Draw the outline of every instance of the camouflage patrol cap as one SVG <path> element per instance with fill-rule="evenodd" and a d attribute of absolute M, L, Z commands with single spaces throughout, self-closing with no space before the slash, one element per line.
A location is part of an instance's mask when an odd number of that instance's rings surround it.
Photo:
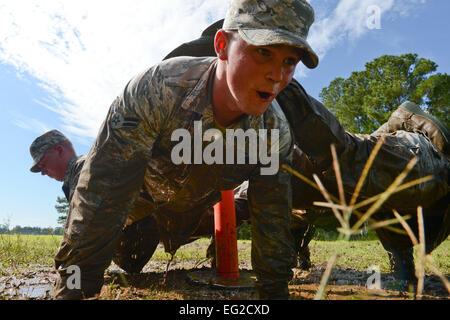
<path fill-rule="evenodd" d="M 40 172 L 41 170 L 38 165 L 48 148 L 55 146 L 63 142 L 69 140 L 62 133 L 57 130 L 52 130 L 47 132 L 35 139 L 32 143 L 30 147 L 30 153 L 34 161 L 30 170 L 32 172 Z"/>
<path fill-rule="evenodd" d="M 310 27 L 314 20 L 314 12 L 312 7 L 304 0 L 233 0 L 227 13 L 223 26 L 223 30 L 237 30 L 242 38 L 248 43 L 252 45 L 259 46 L 281 44 L 291 45 L 302 49 L 305 53 L 302 58 L 303 63 L 309 68 L 315 68 L 318 64 L 318 57 L 306 40 Z"/>

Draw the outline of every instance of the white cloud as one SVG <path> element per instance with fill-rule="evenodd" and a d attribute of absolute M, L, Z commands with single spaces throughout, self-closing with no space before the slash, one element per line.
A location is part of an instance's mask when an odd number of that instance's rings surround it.
<path fill-rule="evenodd" d="M 131 2 L 117 1 L 58 1 L 54 0 L 38 1 L 6 1 L 0 1 L 0 61 L 14 66 L 22 72 L 27 72 L 41 81 L 41 85 L 56 99 L 52 101 L 41 101 L 43 105 L 60 115 L 67 129 L 81 136 L 95 137 L 99 127 L 105 116 L 111 102 L 134 74 L 158 62 L 171 50 L 182 43 L 199 37 L 205 27 L 224 16 L 228 5 L 228 1 L 216 0 L 183 0 L 159 1 L 135 0 Z M 21 119 L 18 123 L 25 123 Z"/>
<path fill-rule="evenodd" d="M 323 59 L 328 51 L 333 48 L 336 44 L 344 41 L 353 40 L 361 37 L 370 30 L 367 23 L 369 18 L 373 16 L 373 12 L 367 10 L 372 6 L 376 6 L 379 10 L 381 16 L 388 10 L 392 8 L 395 0 L 340 0 L 336 7 L 326 16 L 321 15 L 321 18 L 317 19 L 310 30 L 309 37 L 309 42 L 311 46 L 319 56 L 319 60 Z M 313 6 L 316 1 L 311 1 Z"/>
<path fill-rule="evenodd" d="M 53 98 L 47 101 L 40 101 L 41 105 L 57 113 L 62 119 L 64 129 L 81 138 L 94 138 L 111 102 L 134 74 L 158 62 L 169 52 L 181 43 L 197 38 L 206 26 L 225 16 L 229 1 L 217 0 L 179 0 L 161 1 L 135 0 L 128 2 L 113 0 L 48 0 L 42 1 L 0 0 L 0 62 L 15 66 L 20 72 L 27 72 L 37 79 Z M 358 39 L 370 31 L 367 27 L 367 6 L 377 5 L 383 14 L 392 9 L 399 15 L 409 14 L 408 8 L 425 0 L 377 0 L 311 0 L 311 4 L 316 7 L 316 21 L 310 32 L 309 42 L 321 59 L 339 42 Z M 15 123 L 24 127 L 36 119 L 27 122 L 21 119 Z M 297 76 L 305 76 L 305 68 L 300 68 Z"/>
<path fill-rule="evenodd" d="M 383 22 L 387 18 L 395 18 L 399 16 L 404 17 L 409 15 L 418 4 L 424 4 L 427 0 L 341 0 L 337 1 L 323 0 L 319 1 L 313 0 L 309 3 L 317 10 L 315 5 L 323 11 L 316 13 L 316 20 L 310 30 L 308 41 L 311 46 L 318 55 L 320 60 L 324 59 L 328 51 L 340 43 L 345 42 L 345 43 L 352 42 L 362 37 L 372 30 L 375 11 L 370 9 L 375 7 L 380 15 L 380 27 L 383 28 Z M 304 77 L 307 73 L 303 67 L 297 74 L 298 77 Z"/>
<path fill-rule="evenodd" d="M 30 118 L 25 119 L 19 116 L 14 120 L 14 124 L 20 128 L 34 132 L 39 135 L 51 130 L 47 125 L 36 119 Z"/>

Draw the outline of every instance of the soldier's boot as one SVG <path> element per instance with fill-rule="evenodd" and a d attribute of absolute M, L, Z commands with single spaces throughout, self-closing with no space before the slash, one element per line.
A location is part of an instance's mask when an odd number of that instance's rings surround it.
<path fill-rule="evenodd" d="M 416 104 L 407 100 L 397 108 L 392 114 L 388 120 L 387 125 L 383 128 L 389 132 L 394 132 L 398 130 L 413 132 L 419 131 L 423 133 L 447 156 L 450 154 L 450 135 L 447 127 L 432 115 L 425 112 Z"/>
<path fill-rule="evenodd" d="M 310 270 L 312 266 L 310 255 L 310 253 L 309 244 L 313 237 L 315 233 L 315 227 L 311 224 L 309 224 L 307 229 L 304 235 L 304 238 L 301 244 L 301 246 L 298 252 L 298 263 L 300 269 L 305 270 Z"/>
<path fill-rule="evenodd" d="M 291 233 L 294 239 L 295 247 L 297 254 L 297 267 L 302 270 L 309 270 L 311 267 L 310 253 L 309 246 L 309 242 L 311 241 L 313 232 L 313 225 L 308 225 L 306 226 L 291 228 Z"/>
<path fill-rule="evenodd" d="M 391 271 L 396 279 L 401 281 L 407 286 L 403 287 L 406 289 L 408 285 L 412 284 L 413 285 L 417 284 L 417 279 L 415 275 L 415 270 L 413 252 L 413 248 L 409 248 L 405 249 L 394 249 L 388 250 L 388 254 L 391 268 Z"/>
<path fill-rule="evenodd" d="M 210 259 L 211 259 L 211 269 L 216 269 L 216 254 L 215 241 L 215 237 L 216 236 L 212 235 L 210 243 L 206 251 L 206 257 Z"/>
<path fill-rule="evenodd" d="M 301 248 L 298 253 L 298 268 L 302 270 L 306 270 L 306 271 L 310 270 L 312 265 L 311 262 L 310 257 L 310 253 L 309 246 L 307 246 Z"/>

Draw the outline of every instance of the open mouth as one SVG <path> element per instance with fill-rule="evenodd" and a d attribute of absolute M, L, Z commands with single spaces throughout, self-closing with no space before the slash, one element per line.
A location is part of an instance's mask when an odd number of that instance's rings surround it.
<path fill-rule="evenodd" d="M 257 91 L 257 92 L 261 99 L 265 100 L 269 100 L 272 96 L 272 94 L 267 92 L 259 91 Z"/>

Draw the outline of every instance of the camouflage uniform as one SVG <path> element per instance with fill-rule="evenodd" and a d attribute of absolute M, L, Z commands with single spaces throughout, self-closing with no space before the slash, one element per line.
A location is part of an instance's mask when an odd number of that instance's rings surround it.
<path fill-rule="evenodd" d="M 147 195 L 147 208 L 157 219 L 166 251 L 173 252 L 194 232 L 205 210 L 220 200 L 220 190 L 228 190 L 237 186 L 245 180 L 250 179 L 249 200 L 253 234 L 252 249 L 252 260 L 254 268 L 259 277 L 262 297 L 287 297 L 287 282 L 292 276 L 293 252 L 288 227 L 291 208 L 290 175 L 282 169 L 274 176 L 261 176 L 259 171 L 260 165 L 222 165 L 188 164 L 174 165 L 171 160 L 171 150 L 176 144 L 171 138 L 172 131 L 179 128 L 187 128 L 193 137 L 193 122 L 200 119 L 204 130 L 214 127 L 209 86 L 216 66 L 216 58 L 175 58 L 159 64 L 142 73 L 130 81 L 120 97 L 115 100 L 83 167 L 77 187 L 71 203 L 69 220 L 63 244 L 54 258 L 62 281 L 58 282 L 57 295 L 66 298 L 80 297 L 81 292 L 67 289 L 65 285 L 67 267 L 76 263 L 81 269 L 83 294 L 89 296 L 98 292 L 103 282 L 103 272 L 109 264 L 121 229 L 137 198 L 142 184 Z M 273 103 L 262 117 L 246 116 L 232 127 L 245 129 L 280 129 L 280 163 L 290 163 L 292 143 L 288 125 L 278 105 Z"/>
<path fill-rule="evenodd" d="M 145 209 L 141 204 L 143 200 L 139 198 L 120 235 L 118 246 L 115 248 L 113 261 L 124 270 L 128 272 L 139 272 L 151 257 L 159 242 L 159 232 L 155 220 Z M 58 130 L 52 130 L 36 138 L 33 142 L 30 148 L 30 152 L 34 161 L 30 171 L 35 172 L 41 171 L 39 164 L 46 151 L 50 148 L 69 140 Z M 70 203 L 76 188 L 81 170 L 86 160 L 86 156 L 74 156 L 67 165 L 64 177 L 64 182 L 62 188 L 68 202 Z M 67 220 L 71 220 L 68 216 Z M 68 228 L 66 223 L 65 228 Z"/>
<path fill-rule="evenodd" d="M 408 177 L 409 180 L 435 173 L 436 178 L 429 182 L 393 195 L 375 217 L 380 220 L 393 218 L 391 208 L 395 208 L 403 214 L 410 214 L 414 217 L 407 222 L 417 231 L 416 209 L 419 204 L 424 207 L 427 242 L 427 252 L 430 252 L 448 237 L 450 227 L 449 216 L 448 172 L 449 166 L 448 158 L 450 147 L 448 129 L 431 116 L 425 113 L 416 105 L 407 101 L 393 113 L 388 122 L 371 135 L 363 134 L 353 134 L 345 131 L 334 116 L 319 102 L 308 95 L 295 80 L 279 95 L 280 104 L 292 127 L 297 140 L 293 156 L 293 168 L 312 180 L 312 173 L 318 175 L 325 185 L 333 194 L 337 194 L 334 171 L 331 167 L 330 143 L 336 143 L 346 191 L 350 196 L 372 149 L 381 137 L 385 137 L 385 143 L 379 152 L 359 197 L 366 198 L 384 191 L 398 174 L 402 171 L 414 154 L 420 160 Z M 313 232 L 312 224 L 334 231 L 339 224 L 329 210 L 313 207 L 312 202 L 324 200 L 321 193 L 301 180 L 294 177 L 292 181 L 293 195 L 293 216 L 291 230 L 294 236 L 296 249 L 299 253 L 300 264 L 307 268 L 310 264 L 308 260 L 308 244 Z M 377 230 L 378 236 L 389 254 L 392 268 L 400 277 L 409 278 L 414 272 L 411 243 L 407 236 L 396 234 L 386 229 L 382 228 Z M 223 20 L 219 20 L 207 28 L 199 39 L 184 44 L 172 51 L 166 58 L 173 57 L 177 55 L 200 56 L 214 55 L 213 44 L 215 32 L 222 27 Z M 244 220 L 249 215 L 246 206 L 245 184 L 237 190 L 236 200 L 237 216 Z"/>
<path fill-rule="evenodd" d="M 64 242 L 54 259 L 60 276 L 57 285 L 56 298 L 77 298 L 94 295 L 99 291 L 103 282 L 103 272 L 108 266 L 122 226 L 135 203 L 142 185 L 147 196 L 145 205 L 157 220 L 166 251 L 173 252 L 194 232 L 205 210 L 220 200 L 220 190 L 230 190 L 249 179 L 248 200 L 252 226 L 252 264 L 258 280 L 256 284 L 261 298 L 289 298 L 287 282 L 291 279 L 294 254 L 289 226 L 291 211 L 290 173 L 281 169 L 274 175 L 261 176 L 261 164 L 224 165 L 186 164 L 174 165 L 171 159 L 171 151 L 176 144 L 170 139 L 174 129 L 185 128 L 193 135 L 195 121 L 201 121 L 204 130 L 215 127 L 212 109 L 212 82 L 217 62 L 217 58 L 192 58 L 182 57 L 167 60 L 132 78 L 122 93 L 113 103 L 83 167 L 71 204 L 67 231 L 64 235 Z M 243 39 L 250 44 L 287 44 L 304 49 L 302 60 L 310 68 L 317 66 L 318 58 L 305 40 L 313 18 L 313 10 L 305 0 L 274 1 L 234 0 L 230 6 L 223 26 L 229 30 L 237 30 Z M 262 116 L 243 116 L 228 129 L 266 129 L 279 131 L 279 164 L 290 164 L 293 143 L 288 124 L 275 99 Z M 81 290 L 69 290 L 66 285 L 67 269 L 72 264 L 81 268 Z M 270 149 L 271 141 L 266 142 Z"/>
<path fill-rule="evenodd" d="M 62 188 L 68 202 L 70 203 L 78 181 L 79 175 L 86 159 L 86 156 L 82 155 L 83 156 L 75 156 L 69 163 L 67 167 Z"/>
<path fill-rule="evenodd" d="M 116 264 L 124 270 L 131 273 L 140 272 L 151 257 L 159 242 L 159 232 L 155 220 L 151 214 L 145 211 L 145 208 L 140 205 L 143 201 L 140 197 L 129 216 L 120 236 L 117 246 L 114 251 L 113 260 Z M 86 156 L 75 157 L 70 161 L 67 167 L 63 186 L 62 188 L 69 203 L 71 202 L 75 189 L 77 185 L 80 173 L 86 160 Z"/>

